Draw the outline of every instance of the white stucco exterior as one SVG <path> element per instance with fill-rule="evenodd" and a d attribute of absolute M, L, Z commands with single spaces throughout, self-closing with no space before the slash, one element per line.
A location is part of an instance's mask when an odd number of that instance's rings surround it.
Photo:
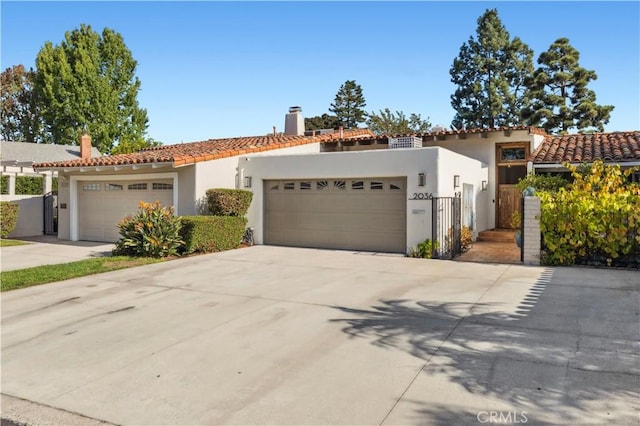
<path fill-rule="evenodd" d="M 362 151 L 270 156 L 248 156 L 240 158 L 239 165 L 245 176 L 252 176 L 253 200 L 247 216 L 250 226 L 254 228 L 254 236 L 257 244 L 263 243 L 264 221 L 264 203 L 263 180 L 280 179 L 360 178 L 373 177 L 405 177 L 407 182 L 406 236 L 407 252 L 417 243 L 431 237 L 431 201 L 424 199 L 413 199 L 415 194 L 430 194 L 435 197 L 443 197 L 452 196 L 461 189 L 463 183 L 473 184 L 476 204 L 486 204 L 487 192 L 481 190 L 483 180 L 487 180 L 487 167 L 478 161 L 438 147 L 408 149 Z M 477 227 L 487 223 L 486 213 L 475 207 Z M 425 173 L 426 178 L 425 186 L 418 186 L 419 173 Z M 460 188 L 453 188 L 454 175 L 460 175 Z"/>

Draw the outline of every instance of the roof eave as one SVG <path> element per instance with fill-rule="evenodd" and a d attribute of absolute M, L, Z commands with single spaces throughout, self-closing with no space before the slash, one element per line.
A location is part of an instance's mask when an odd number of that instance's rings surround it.
<path fill-rule="evenodd" d="M 154 169 L 166 167 L 170 167 L 174 168 L 180 166 L 175 166 L 173 162 L 150 162 L 148 163 L 118 164 L 110 165 L 95 165 L 67 166 L 63 165 L 59 166 L 46 166 L 40 167 L 34 166 L 34 169 L 38 171 L 56 171 L 66 173 L 70 173 L 77 172 L 81 173 L 92 172 L 115 171 L 130 170 L 138 170 L 148 168 Z"/>

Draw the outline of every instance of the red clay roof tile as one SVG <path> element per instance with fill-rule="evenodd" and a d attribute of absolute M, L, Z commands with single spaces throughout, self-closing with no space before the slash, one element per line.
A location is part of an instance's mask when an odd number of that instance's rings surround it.
<path fill-rule="evenodd" d="M 537 164 L 549 163 L 556 164 L 567 162 L 575 163 L 592 162 L 599 159 L 608 162 L 619 162 L 640 161 L 640 131 L 632 131 L 630 132 L 621 132 L 586 134 L 562 135 L 547 135 L 541 145 L 531 154 L 530 159 Z"/>
<path fill-rule="evenodd" d="M 34 168 L 44 168 L 57 167 L 64 168 L 106 166 L 127 165 L 146 163 L 170 163 L 174 166 L 189 164 L 208 160 L 271 150 L 286 147 L 296 146 L 334 139 L 340 133 L 336 131 L 336 133 L 311 136 L 297 136 L 275 135 L 218 139 L 196 142 L 147 148 L 135 153 L 114 155 L 92 158 L 58 162 L 46 162 L 34 164 Z M 344 138 L 351 138 L 374 135 L 369 129 L 351 129 L 342 131 Z"/>

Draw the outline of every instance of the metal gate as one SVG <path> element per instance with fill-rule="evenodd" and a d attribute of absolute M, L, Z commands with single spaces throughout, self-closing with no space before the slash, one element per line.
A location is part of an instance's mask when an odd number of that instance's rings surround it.
<path fill-rule="evenodd" d="M 57 202 L 57 192 L 50 192 L 44 195 L 44 235 L 53 235 L 57 234 L 58 207 Z"/>
<path fill-rule="evenodd" d="M 461 200 L 460 193 L 457 193 L 455 197 L 436 197 L 432 199 L 432 236 L 433 246 L 432 258 L 437 259 L 452 259 L 461 253 L 461 229 L 462 225 Z"/>

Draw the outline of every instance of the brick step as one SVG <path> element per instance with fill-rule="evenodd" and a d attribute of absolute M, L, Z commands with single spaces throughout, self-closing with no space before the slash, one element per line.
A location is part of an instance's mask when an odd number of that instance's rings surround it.
<path fill-rule="evenodd" d="M 478 234 L 477 241 L 492 242 L 515 242 L 515 232 L 508 230 L 493 230 L 489 231 L 483 231 Z"/>

